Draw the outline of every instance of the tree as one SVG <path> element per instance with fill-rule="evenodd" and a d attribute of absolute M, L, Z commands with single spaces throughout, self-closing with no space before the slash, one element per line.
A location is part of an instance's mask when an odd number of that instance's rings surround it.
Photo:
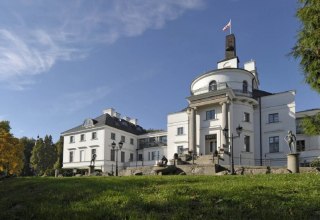
<path fill-rule="evenodd" d="M 52 174 L 54 163 L 55 163 L 57 159 L 57 155 L 55 146 L 53 144 L 51 134 L 50 136 L 46 135 L 44 139 L 40 138 L 37 140 L 35 145 L 33 148 L 31 158 L 30 160 L 32 168 L 33 168 L 36 175 Z"/>
<path fill-rule="evenodd" d="M 0 171 L 5 172 L 6 172 L 6 175 L 12 174 L 19 175 L 23 167 L 23 156 L 24 158 L 23 151 L 23 146 L 19 141 L 19 139 L 15 138 L 10 132 L 10 126 L 9 121 L 1 121 L 0 124 Z"/>
<path fill-rule="evenodd" d="M 315 116 L 305 116 L 307 117 L 303 118 L 302 123 L 303 132 L 308 135 L 313 135 L 320 134 L 320 114 L 316 114 Z"/>
<path fill-rule="evenodd" d="M 57 154 L 57 159 L 54 165 L 54 169 L 60 169 L 62 168 L 63 156 L 63 137 L 61 136 L 59 140 L 55 145 Z"/>
<path fill-rule="evenodd" d="M 320 0 L 299 0 L 301 7 L 297 11 L 296 15 L 303 25 L 299 31 L 297 42 L 292 51 L 292 55 L 296 58 L 300 58 L 300 65 L 304 73 L 306 83 L 308 83 L 311 87 L 313 89 L 320 93 Z"/>
<path fill-rule="evenodd" d="M 299 0 L 300 4 L 300 8 L 298 8 L 296 15 L 299 20 L 300 20 L 302 25 L 297 37 L 297 42 L 293 48 L 291 53 L 296 59 L 300 58 L 300 65 L 304 73 L 305 82 L 311 86 L 311 88 L 320 93 L 320 0 Z M 312 135 L 320 134 L 320 126 L 319 121 L 320 117 L 320 113 L 314 116 L 306 117 L 302 124 L 306 133 Z M 308 127 L 304 127 L 305 124 Z"/>
<path fill-rule="evenodd" d="M 33 173 L 31 167 L 30 160 L 32 152 L 32 150 L 35 144 L 35 140 L 33 139 L 34 138 L 30 139 L 26 137 L 24 137 L 20 139 L 20 143 L 24 146 L 24 165 L 22 170 L 21 175 L 25 176 L 29 176 L 33 175 Z"/>

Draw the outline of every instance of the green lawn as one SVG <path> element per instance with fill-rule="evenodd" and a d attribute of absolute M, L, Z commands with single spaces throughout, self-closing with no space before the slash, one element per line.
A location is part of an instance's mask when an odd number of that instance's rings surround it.
<path fill-rule="evenodd" d="M 124 177 L 83 177 L 61 178 L 13 178 L 0 181 L 0 219 L 249 219 L 320 219 L 320 175 L 312 174 L 286 174 L 280 175 L 230 176 L 146 176 Z"/>

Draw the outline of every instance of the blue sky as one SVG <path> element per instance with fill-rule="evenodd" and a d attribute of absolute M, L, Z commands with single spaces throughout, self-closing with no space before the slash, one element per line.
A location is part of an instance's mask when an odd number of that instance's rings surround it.
<path fill-rule="evenodd" d="M 296 60 L 287 56 L 294 44 L 299 24 L 294 15 L 298 6 L 295 0 L 271 0 L 267 1 L 247 0 L 142 0 L 66 1 L 62 0 L 52 1 L 28 0 L 15 1 L 7 0 L 0 2 L 0 120 L 10 120 L 13 134 L 19 137 L 33 137 L 51 134 L 56 141 L 61 132 L 82 123 L 85 118 L 92 118 L 100 115 L 103 109 L 113 107 L 124 116 L 138 118 L 139 124 L 145 128 L 166 128 L 167 113 L 178 111 L 187 106 L 186 97 L 190 94 L 189 87 L 192 80 L 204 72 L 216 68 L 216 62 L 224 58 L 224 43 L 226 32 L 222 32 L 223 26 L 232 18 L 232 30 L 237 40 L 237 52 L 241 65 L 252 58 L 256 61 L 261 83 L 260 89 L 272 92 L 279 92 L 293 89 L 297 91 L 296 100 L 296 111 L 320 107 L 320 96 L 303 83 L 303 76 Z"/>

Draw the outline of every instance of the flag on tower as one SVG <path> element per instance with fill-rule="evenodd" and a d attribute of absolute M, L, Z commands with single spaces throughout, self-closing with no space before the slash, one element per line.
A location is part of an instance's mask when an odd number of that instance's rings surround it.
<path fill-rule="evenodd" d="M 224 31 L 230 28 L 231 30 L 231 18 L 230 21 L 226 24 L 222 30 Z"/>

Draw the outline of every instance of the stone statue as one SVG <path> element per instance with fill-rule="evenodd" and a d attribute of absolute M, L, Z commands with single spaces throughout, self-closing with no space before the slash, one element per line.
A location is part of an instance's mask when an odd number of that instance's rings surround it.
<path fill-rule="evenodd" d="M 164 155 L 161 160 L 162 165 L 167 165 L 168 161 L 168 160 Z"/>
<path fill-rule="evenodd" d="M 292 132 L 290 129 L 288 132 L 288 135 L 284 138 L 287 143 L 289 147 L 290 153 L 296 153 L 296 137 Z"/>
<path fill-rule="evenodd" d="M 93 154 L 92 157 L 90 164 L 90 166 L 94 166 L 95 165 L 96 155 L 97 154 Z"/>

